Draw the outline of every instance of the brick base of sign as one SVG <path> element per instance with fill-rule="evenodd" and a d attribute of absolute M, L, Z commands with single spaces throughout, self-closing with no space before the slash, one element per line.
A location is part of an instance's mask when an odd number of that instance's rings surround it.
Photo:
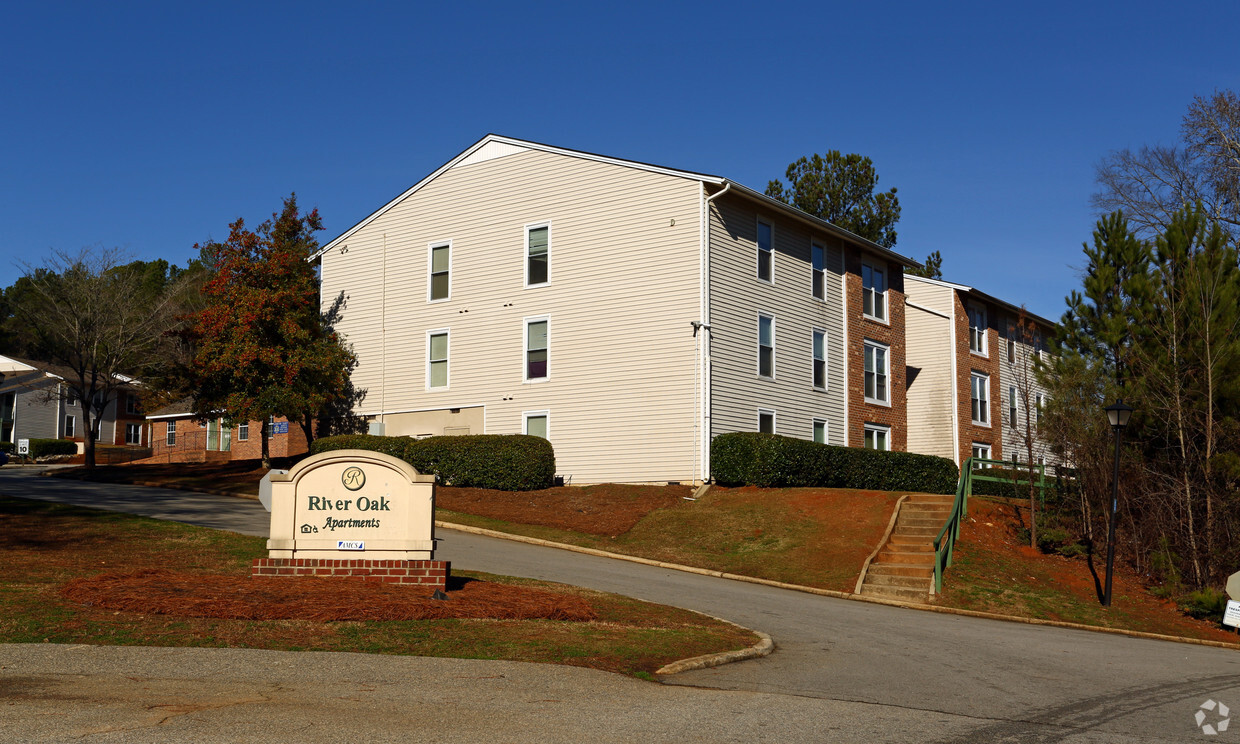
<path fill-rule="evenodd" d="M 252 562 L 251 577 L 285 577 L 306 576 L 329 577 L 351 577 L 394 584 L 411 585 L 444 590 L 450 571 L 449 561 L 429 560 L 388 560 L 296 559 L 262 558 Z"/>

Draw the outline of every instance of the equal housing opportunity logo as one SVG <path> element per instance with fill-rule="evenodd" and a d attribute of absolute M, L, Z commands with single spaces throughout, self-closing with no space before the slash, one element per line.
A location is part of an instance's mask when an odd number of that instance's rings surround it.
<path fill-rule="evenodd" d="M 1203 735 L 1216 735 L 1227 730 L 1230 722 L 1229 709 L 1225 704 L 1209 699 L 1200 705 L 1194 717 L 1197 726 Z M 1208 723 L 1206 719 L 1213 719 L 1213 723 Z"/>

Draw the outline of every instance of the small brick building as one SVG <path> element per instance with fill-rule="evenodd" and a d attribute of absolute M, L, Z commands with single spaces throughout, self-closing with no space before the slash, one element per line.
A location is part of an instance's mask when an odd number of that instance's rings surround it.
<path fill-rule="evenodd" d="M 261 458 L 261 421 L 234 422 L 223 416 L 204 421 L 196 420 L 192 413 L 192 403 L 188 400 L 183 400 L 154 412 L 146 417 L 150 425 L 152 456 L 149 461 L 178 462 L 202 462 L 256 459 Z M 274 417 L 268 422 L 269 456 L 282 457 L 304 454 L 308 449 L 305 436 L 301 426 L 282 417 Z"/>

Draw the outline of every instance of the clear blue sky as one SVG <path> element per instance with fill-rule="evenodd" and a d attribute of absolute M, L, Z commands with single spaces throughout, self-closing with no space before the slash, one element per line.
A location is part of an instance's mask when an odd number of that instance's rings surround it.
<path fill-rule="evenodd" d="M 228 223 L 241 215 L 254 224 L 274 212 L 289 192 L 322 211 L 329 240 L 489 132 L 724 176 L 760 190 L 798 156 L 834 149 L 871 156 L 885 188 L 896 186 L 903 209 L 896 249 L 919 260 L 934 249 L 943 252 L 945 278 L 973 285 L 1057 319 L 1066 294 L 1079 284 L 1080 248 L 1096 222 L 1088 204 L 1096 161 L 1113 148 L 1173 141 L 1192 96 L 1240 86 L 1240 3 L 1121 3 L 612 3 L 463 3 L 423 11 L 418 3 L 4 3 L 0 63 L 0 287 L 22 274 L 19 262 L 40 263 L 51 248 L 121 247 L 137 258 L 187 262 L 195 242 L 226 236 Z"/>

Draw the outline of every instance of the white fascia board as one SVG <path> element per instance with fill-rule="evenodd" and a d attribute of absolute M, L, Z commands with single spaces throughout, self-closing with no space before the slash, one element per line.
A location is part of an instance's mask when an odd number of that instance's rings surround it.
<path fill-rule="evenodd" d="M 483 147 L 492 142 L 627 167 L 671 176 L 720 185 L 726 180 L 720 177 L 701 174 L 563 148 L 493 134 L 489 134 L 349 229 L 331 241 L 310 257 L 308 261 L 315 261 L 385 213 L 406 198 L 415 193 L 446 171 L 451 169 Z"/>

